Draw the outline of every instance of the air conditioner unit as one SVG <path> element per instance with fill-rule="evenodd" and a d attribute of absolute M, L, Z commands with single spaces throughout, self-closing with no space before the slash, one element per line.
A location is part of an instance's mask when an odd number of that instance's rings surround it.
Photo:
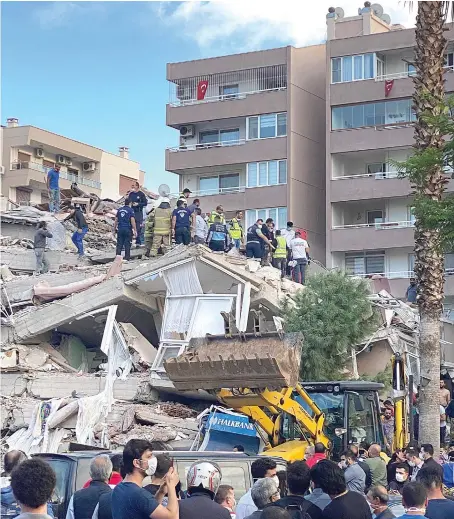
<path fill-rule="evenodd" d="M 180 136 L 186 138 L 190 137 L 194 137 L 195 133 L 195 129 L 194 125 L 185 125 L 180 127 Z"/>
<path fill-rule="evenodd" d="M 35 156 L 39 158 L 43 158 L 44 156 L 44 150 L 41 148 L 36 148 L 35 151 Z"/>
<path fill-rule="evenodd" d="M 177 98 L 180 100 L 187 100 L 191 99 L 191 90 L 189 87 L 185 86 L 178 86 L 177 89 Z"/>
<path fill-rule="evenodd" d="M 56 158 L 56 162 L 59 164 L 63 164 L 63 165 L 65 164 L 65 160 L 66 160 L 65 156 L 61 155 L 57 155 Z"/>
<path fill-rule="evenodd" d="M 70 166 L 72 165 L 72 161 L 69 157 L 65 157 L 65 165 Z"/>
<path fill-rule="evenodd" d="M 90 171 L 95 171 L 96 169 L 96 163 L 94 162 L 86 162 L 84 163 L 83 164 L 83 171 L 87 172 Z"/>

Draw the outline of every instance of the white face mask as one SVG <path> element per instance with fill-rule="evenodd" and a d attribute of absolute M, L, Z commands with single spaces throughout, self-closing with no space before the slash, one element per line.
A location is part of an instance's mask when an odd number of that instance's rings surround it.
<path fill-rule="evenodd" d="M 419 453 L 419 457 L 421 460 L 425 460 L 425 454 L 422 452 Z"/>
<path fill-rule="evenodd" d="M 412 461 L 408 461 L 409 466 L 414 467 L 415 467 L 415 463 Z"/>
<path fill-rule="evenodd" d="M 404 482 L 406 479 L 405 475 L 397 473 L 396 472 L 395 478 L 397 482 Z"/>
<path fill-rule="evenodd" d="M 279 490 L 279 488 L 280 482 L 278 476 L 276 475 L 274 475 L 271 479 L 275 482 Z"/>
<path fill-rule="evenodd" d="M 147 476 L 152 476 L 155 474 L 157 466 L 157 458 L 154 456 L 152 456 L 152 457 L 148 459 L 148 465 L 146 469 L 143 469 L 145 472 Z M 141 460 L 141 462 L 142 462 L 147 460 Z"/>
<path fill-rule="evenodd" d="M 405 508 L 405 511 L 406 513 L 411 512 L 421 512 L 423 516 L 425 514 L 426 510 L 425 508 L 409 507 L 411 508 Z"/>

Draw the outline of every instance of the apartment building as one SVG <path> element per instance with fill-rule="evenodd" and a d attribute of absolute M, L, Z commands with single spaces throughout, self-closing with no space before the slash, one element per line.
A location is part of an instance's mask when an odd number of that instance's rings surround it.
<path fill-rule="evenodd" d="M 327 266 L 340 268 L 357 275 L 384 274 L 389 278 L 393 296 L 404 297 L 414 265 L 414 218 L 412 214 L 411 188 L 408 181 L 400 179 L 393 161 L 403 161 L 412 153 L 414 116 L 411 98 L 414 88 L 412 83 L 415 30 L 393 24 L 378 4 L 360 9 L 357 16 L 344 17 L 341 9 L 331 9 L 327 16 L 327 40 L 326 133 L 327 151 L 326 156 Z M 446 34 L 449 41 L 446 53 L 446 92 L 454 92 L 454 30 L 451 23 Z M 449 253 L 446 257 L 446 302 L 449 306 L 454 300 L 454 256 Z M 451 180 L 447 189 L 453 191 L 454 184 Z"/>
<path fill-rule="evenodd" d="M 170 98 L 166 108 L 167 125 L 175 129 L 175 144 L 166 150 L 166 170 L 179 175 L 180 190 L 186 187 L 192 190 L 192 198 L 200 198 L 202 211 L 211 211 L 221 203 L 229 217 L 238 209 L 245 210 L 245 225 L 249 226 L 259 218 L 274 218 L 278 228 L 285 228 L 287 220 L 292 220 L 297 227 L 307 230 L 313 258 L 325 260 L 325 149 L 325 44 L 300 49 L 289 47 L 171 64 L 167 64 L 167 77 L 170 87 Z"/>
<path fill-rule="evenodd" d="M 47 171 L 56 164 L 60 164 L 60 187 L 67 190 L 74 181 L 84 192 L 93 193 L 103 198 L 118 199 L 129 189 L 133 180 L 138 180 L 142 185 L 144 180 L 144 172 L 140 170 L 140 163 L 129 159 L 127 147 L 119 147 L 119 156 L 103 150 L 34 126 L 20 126 L 17 118 L 9 118 L 5 127 L 2 127 L 2 161 L 1 190 L 3 197 L 20 204 L 44 203 L 48 201 L 46 182 Z"/>

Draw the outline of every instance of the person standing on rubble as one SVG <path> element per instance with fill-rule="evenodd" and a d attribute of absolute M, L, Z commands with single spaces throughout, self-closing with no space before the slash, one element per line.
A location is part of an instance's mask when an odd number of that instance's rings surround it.
<path fill-rule="evenodd" d="M 273 255 L 273 266 L 281 271 L 281 279 L 285 278 L 287 266 L 287 243 L 285 237 L 281 235 L 281 231 L 276 229 L 275 235 L 275 239 L 271 242 L 275 248 Z"/>
<path fill-rule="evenodd" d="M 301 232 L 297 231 L 295 234 L 295 238 L 290 242 L 290 246 L 292 258 L 292 261 L 297 261 L 293 268 L 293 279 L 294 281 L 303 285 L 305 284 L 305 272 L 308 261 L 307 256 L 308 258 L 309 247 L 307 241 L 301 237 Z"/>
<path fill-rule="evenodd" d="M 168 198 L 162 198 L 162 200 L 158 207 L 154 211 L 154 226 L 151 249 L 150 253 L 151 257 L 156 257 L 158 253 L 159 248 L 161 248 L 163 255 L 169 250 L 171 242 L 170 243 L 172 226 L 171 222 L 172 218 L 172 211 L 170 206 L 170 202 Z"/>
<path fill-rule="evenodd" d="M 126 474 L 125 480 L 114 488 L 112 495 L 112 511 L 113 519 L 179 519 L 179 504 L 176 489 L 179 479 L 178 474 L 172 466 L 165 476 L 163 483 L 154 497 L 146 489 L 142 488 L 143 480 L 148 476 L 152 477 L 155 473 L 157 466 L 157 459 L 153 454 L 152 445 L 148 440 L 132 439 L 125 446 L 123 452 L 124 470 Z M 168 498 L 167 506 L 163 506 L 161 502 L 167 492 Z"/>
<path fill-rule="evenodd" d="M 84 253 L 83 240 L 88 231 L 88 226 L 84 215 L 79 205 L 77 203 L 72 209 L 70 214 L 62 221 L 65 222 L 71 219 L 76 223 L 77 229 L 73 234 L 71 238 L 78 251 L 79 257 L 83 257 Z"/>
<path fill-rule="evenodd" d="M 123 207 L 118 210 L 115 220 L 115 231 L 117 234 L 116 255 L 120 256 L 124 247 L 125 251 L 124 259 L 129 262 L 130 258 L 130 254 L 132 238 L 137 235 L 137 231 L 135 219 L 135 213 L 130 206 L 131 202 L 129 198 L 126 198 Z"/>
<path fill-rule="evenodd" d="M 186 206 L 185 208 L 185 202 L 182 200 L 178 200 L 177 204 L 177 208 L 173 210 L 172 215 L 172 236 L 174 236 L 176 244 L 180 244 L 189 245 L 191 237 L 191 224 L 192 216 L 190 212 Z"/>
<path fill-rule="evenodd" d="M 134 212 L 134 218 L 136 226 L 136 247 L 139 247 L 142 243 L 141 233 L 143 225 L 143 210 L 147 205 L 147 199 L 145 194 L 140 189 L 139 181 L 134 181 L 132 185 L 132 189 L 127 196 L 131 202 L 132 208 Z"/>
<path fill-rule="evenodd" d="M 148 214 L 144 224 L 144 244 L 146 252 L 145 253 L 145 257 L 150 257 L 151 247 L 152 247 L 154 230 L 155 220 L 155 211 L 153 207 Z"/>
<path fill-rule="evenodd" d="M 49 194 L 49 206 L 50 212 L 55 213 L 59 212 L 60 208 L 60 190 L 59 185 L 60 165 L 56 164 L 54 167 L 48 170 L 46 179 L 46 183 Z"/>
<path fill-rule="evenodd" d="M 262 259 L 262 247 L 261 242 L 264 241 L 268 245 L 274 250 L 274 248 L 271 243 L 266 236 L 262 233 L 263 219 L 258 219 L 256 223 L 249 227 L 247 231 L 247 235 L 246 254 L 247 258 Z"/>
<path fill-rule="evenodd" d="M 411 278 L 410 280 L 410 284 L 407 289 L 406 292 L 406 299 L 408 303 L 412 304 L 416 304 L 417 302 L 417 292 L 418 288 L 417 283 L 415 278 Z"/>
<path fill-rule="evenodd" d="M 214 252 L 223 252 L 228 250 L 230 239 L 227 229 L 226 225 L 221 222 L 221 218 L 218 214 L 215 218 L 214 223 L 210 224 L 207 240 L 210 249 Z"/>
<path fill-rule="evenodd" d="M 194 223 L 193 235 L 193 240 L 195 244 L 206 244 L 208 233 L 208 226 L 205 220 L 201 215 L 201 208 L 195 208 L 193 219 Z"/>
<path fill-rule="evenodd" d="M 239 250 L 244 237 L 244 233 L 243 228 L 241 223 L 244 216 L 243 211 L 239 210 L 236 213 L 235 217 L 230 220 L 229 225 L 229 234 L 232 241 L 236 249 Z"/>
<path fill-rule="evenodd" d="M 34 248 L 36 259 L 36 265 L 35 274 L 40 275 L 38 274 L 47 273 L 49 269 L 49 263 L 47 259 L 45 254 L 46 242 L 46 238 L 52 238 L 53 236 L 47 229 L 47 223 L 44 221 L 40 221 L 38 225 L 37 230 L 34 236 Z"/>

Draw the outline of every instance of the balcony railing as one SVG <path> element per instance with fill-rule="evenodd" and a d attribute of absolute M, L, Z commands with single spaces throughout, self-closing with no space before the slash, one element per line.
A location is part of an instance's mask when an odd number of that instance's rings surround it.
<path fill-rule="evenodd" d="M 378 180 L 384 179 L 399 178 L 400 172 L 396 171 L 388 171 L 386 172 L 370 173 L 366 174 L 346 175 L 342 176 L 332 177 L 332 180 L 353 179 L 364 178 L 372 178 Z"/>
<path fill-rule="evenodd" d="M 79 176 L 70 172 L 66 172 L 60 171 L 60 178 L 65 179 L 71 182 L 71 183 L 75 182 L 79 185 L 83 185 L 97 189 L 101 189 L 101 182 L 96 181 Z M 51 168 L 35 162 L 12 162 L 10 168 L 12 170 L 25 169 L 29 169 L 43 173 L 43 182 L 45 182 L 46 176 L 48 172 Z"/>
<path fill-rule="evenodd" d="M 417 71 L 414 70 L 410 71 L 402 71 L 394 73 L 387 74 L 381 75 L 375 77 L 375 81 L 381 81 L 399 79 L 411 77 L 415 75 Z M 450 66 L 444 66 L 445 71 L 453 71 L 454 67 Z"/>
<path fill-rule="evenodd" d="M 414 227 L 414 221 L 393 221 L 389 222 L 380 222 L 360 224 L 350 224 L 338 226 L 333 226 L 332 228 L 333 230 L 342 229 L 371 228 L 379 230 L 386 230 L 390 229 L 403 228 Z"/>
<path fill-rule="evenodd" d="M 240 186 L 236 187 L 222 188 L 207 190 L 191 191 L 191 199 L 199 197 L 217 195 L 235 194 L 240 193 L 244 193 L 246 189 L 246 186 Z M 181 195 L 178 193 L 171 193 L 170 198 L 177 198 Z"/>
<path fill-rule="evenodd" d="M 416 276 L 413 271 L 393 271 L 391 272 L 364 273 L 358 273 L 346 272 L 350 276 L 366 278 L 371 278 L 375 276 L 380 276 L 389 279 L 408 279 Z M 449 276 L 454 275 L 454 268 L 446 268 L 444 272 L 445 276 Z"/>
<path fill-rule="evenodd" d="M 170 83 L 169 104 L 173 106 L 180 106 L 221 101 L 229 101 L 244 98 L 250 95 L 268 91 L 287 90 L 287 68 L 285 64 L 263 67 L 194 77 L 176 80 Z M 207 83 L 204 99 L 198 99 L 198 89 L 201 82 Z"/>
<path fill-rule="evenodd" d="M 205 149 L 213 148 L 222 147 L 236 146 L 245 144 L 246 140 L 244 139 L 240 139 L 234 140 L 229 141 L 198 144 L 183 144 L 179 146 L 167 148 L 169 152 L 191 151 Z"/>

